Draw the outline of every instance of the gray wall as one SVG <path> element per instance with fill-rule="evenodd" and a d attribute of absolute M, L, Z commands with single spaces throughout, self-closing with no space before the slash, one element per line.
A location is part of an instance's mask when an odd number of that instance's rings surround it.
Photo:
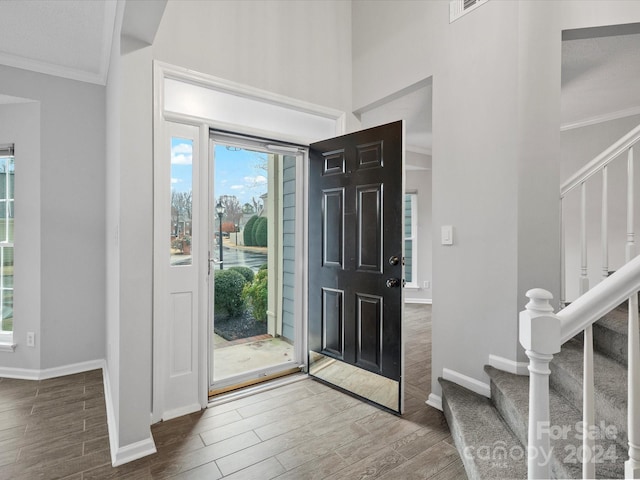
<path fill-rule="evenodd" d="M 445 367 L 486 382 L 482 368 L 491 353 L 516 362 L 527 359 L 518 344 L 517 313 L 527 301 L 523 294 L 532 287 L 544 287 L 559 297 L 559 225 L 558 188 L 560 181 L 560 81 L 561 29 L 629 22 L 640 18 L 640 4 L 629 2 L 589 2 L 587 9 L 583 2 L 489 2 L 450 25 L 447 2 L 365 1 L 352 3 L 353 31 L 353 108 L 358 110 L 433 75 L 433 237 L 438 239 L 441 225 L 453 225 L 455 244 L 449 247 L 433 244 L 433 392 L 439 394 L 437 378 Z M 381 31 L 393 31 L 395 35 L 380 35 Z"/>
<path fill-rule="evenodd" d="M 460 20 L 449 25 L 447 2 L 353 2 L 354 109 L 360 109 L 412 84 L 433 76 L 433 238 L 439 239 L 441 225 L 453 225 L 455 244 L 449 247 L 433 242 L 433 391 L 438 394 L 437 378 L 445 367 L 473 378 L 485 380 L 482 368 L 491 353 L 515 361 L 521 360 L 517 337 L 517 312 L 525 302 L 524 292 L 536 285 L 558 292 L 558 209 L 550 198 L 559 181 L 558 165 L 546 159 L 559 158 L 559 38 L 556 46 L 545 35 L 549 28 L 549 3 L 489 2 Z M 525 130 L 546 138 L 544 145 L 531 149 Z M 537 71 L 538 87 L 526 79 L 529 69 Z M 528 185 L 545 185 L 537 194 Z M 382 37 L 378 32 L 391 30 L 397 34 Z M 542 260 L 536 258 L 536 252 L 548 253 Z M 386 75 L 378 74 L 382 64 Z"/>
<path fill-rule="evenodd" d="M 45 369 L 104 358 L 105 278 L 104 268 L 105 248 L 104 225 L 105 213 L 105 91 L 103 87 L 7 67 L 0 67 L 0 93 L 39 101 L 39 114 L 32 112 L 30 120 L 39 118 L 39 126 L 40 230 L 35 229 L 28 234 L 40 237 L 40 267 L 38 272 L 40 285 L 40 298 L 24 298 L 26 302 L 39 303 L 40 318 L 31 318 L 23 321 L 39 334 L 36 338 L 40 354 L 39 360 L 29 354 L 30 360 L 18 354 L 11 361 L 7 355 L 0 356 L 0 366 Z M 17 336 L 23 337 L 25 332 L 16 315 Z M 20 292 L 16 291 L 16 302 L 20 302 Z M 17 203 L 16 212 L 19 216 L 21 207 Z M 15 338 L 23 345 L 25 338 Z M 34 194 L 38 194 L 36 184 Z"/>
<path fill-rule="evenodd" d="M 15 144 L 16 177 L 15 184 L 15 202 L 19 207 L 16 218 L 14 235 L 15 245 L 20 246 L 15 250 L 14 293 L 14 342 L 19 344 L 14 353 L 0 353 L 0 367 L 24 368 L 36 370 L 40 369 L 41 297 L 41 242 L 40 227 L 41 223 L 40 178 L 40 102 L 30 102 L 21 104 L 0 105 L 0 144 Z M 37 341 L 34 348 L 27 348 L 25 344 L 27 331 L 35 332 Z"/>

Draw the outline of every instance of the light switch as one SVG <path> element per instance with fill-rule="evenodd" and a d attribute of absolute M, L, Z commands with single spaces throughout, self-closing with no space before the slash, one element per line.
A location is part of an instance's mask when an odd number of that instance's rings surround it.
<path fill-rule="evenodd" d="M 443 225 L 441 228 L 441 244 L 444 245 L 453 245 L 453 227 L 450 225 Z"/>

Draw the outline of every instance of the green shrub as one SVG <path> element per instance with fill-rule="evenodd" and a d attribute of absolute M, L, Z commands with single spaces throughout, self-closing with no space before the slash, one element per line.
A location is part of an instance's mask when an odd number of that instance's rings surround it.
<path fill-rule="evenodd" d="M 252 283 L 245 285 L 244 289 L 242 294 L 244 298 L 248 300 L 250 305 L 251 311 L 254 318 L 259 321 L 266 321 L 267 317 L 268 299 L 268 273 L 267 269 L 260 269 L 256 274 Z"/>
<path fill-rule="evenodd" d="M 245 283 L 245 279 L 242 274 L 230 269 L 228 270 L 217 270 L 214 275 L 215 287 L 214 303 L 215 311 L 218 313 L 226 312 L 229 316 L 238 316 L 244 311 L 245 305 L 243 294 L 243 290 Z"/>
<path fill-rule="evenodd" d="M 254 223 L 258 220 L 258 216 L 254 215 L 249 219 L 244 228 L 243 235 L 244 244 L 247 246 L 255 246 L 254 229 Z"/>
<path fill-rule="evenodd" d="M 267 226 L 268 222 L 266 217 L 259 217 L 259 218 L 254 225 L 253 230 L 254 234 L 255 246 L 266 247 L 267 245 Z"/>
<path fill-rule="evenodd" d="M 251 269 L 251 268 L 244 266 L 234 266 L 229 268 L 230 271 L 236 271 L 241 274 L 244 278 L 245 279 L 245 283 L 250 283 L 253 281 L 254 277 L 254 273 Z"/>

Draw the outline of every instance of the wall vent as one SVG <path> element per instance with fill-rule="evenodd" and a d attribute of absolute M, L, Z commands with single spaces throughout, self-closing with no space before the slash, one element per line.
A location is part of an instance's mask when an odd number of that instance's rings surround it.
<path fill-rule="evenodd" d="M 489 0 L 450 0 L 450 23 L 451 23 L 466 14 L 472 11 L 481 5 L 487 2 Z"/>

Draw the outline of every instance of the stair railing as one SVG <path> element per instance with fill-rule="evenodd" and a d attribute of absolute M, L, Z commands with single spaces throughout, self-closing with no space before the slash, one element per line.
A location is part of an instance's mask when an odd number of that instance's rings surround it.
<path fill-rule="evenodd" d="M 574 189 L 580 188 L 580 270 L 578 280 L 580 297 L 555 315 L 550 304 L 552 294 L 542 289 L 533 289 L 526 293 L 530 300 L 520 317 L 520 340 L 530 360 L 530 371 L 528 467 L 530 479 L 550 478 L 549 399 L 549 363 L 563 344 L 580 332 L 584 332 L 583 397 L 583 420 L 585 431 L 595 425 L 595 415 L 592 324 L 625 300 L 629 300 L 628 343 L 628 429 L 629 459 L 625 464 L 625 478 L 640 478 L 640 348 L 637 293 L 640 289 L 640 257 L 635 257 L 634 204 L 634 178 L 633 147 L 640 139 L 640 124 L 600 154 L 561 186 L 561 202 Z M 609 270 L 608 168 L 610 163 L 627 151 L 627 220 L 625 252 L 626 264 L 610 277 Z M 602 174 L 601 227 L 602 257 L 602 281 L 589 291 L 587 252 L 587 181 L 597 174 Z M 595 450 L 592 436 L 584 435 L 582 452 L 583 478 L 595 478 Z M 563 224 L 561 254 L 561 306 L 566 302 L 565 246 Z"/>

